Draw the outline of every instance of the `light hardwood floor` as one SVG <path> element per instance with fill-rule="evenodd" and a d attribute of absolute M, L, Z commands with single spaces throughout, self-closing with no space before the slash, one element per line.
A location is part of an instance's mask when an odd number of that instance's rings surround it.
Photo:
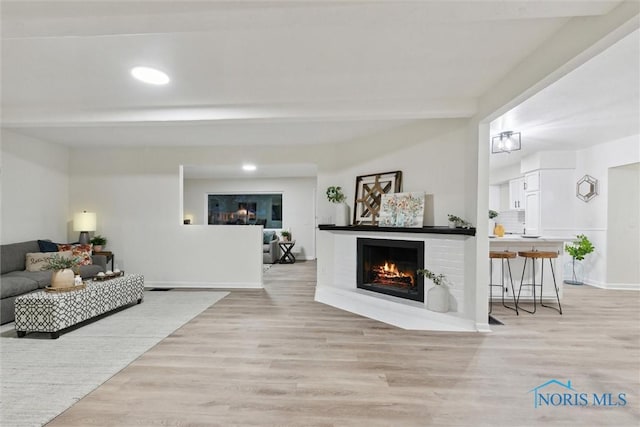
<path fill-rule="evenodd" d="M 552 310 L 539 308 L 537 315 L 515 313 L 494 305 L 494 314 L 506 323 L 489 334 L 406 331 L 314 302 L 315 262 L 301 262 L 291 265 L 275 265 L 265 276 L 265 290 L 234 291 L 135 361 L 49 424 L 53 426 L 232 426 L 249 425 L 272 426 L 293 425 L 334 426 L 556 426 L 639 426 L 640 418 L 640 293 L 631 291 L 607 291 L 586 286 L 566 287 L 563 316 Z M 626 407 L 534 407 L 531 389 L 551 379 L 570 381 L 579 393 L 626 393 Z"/>

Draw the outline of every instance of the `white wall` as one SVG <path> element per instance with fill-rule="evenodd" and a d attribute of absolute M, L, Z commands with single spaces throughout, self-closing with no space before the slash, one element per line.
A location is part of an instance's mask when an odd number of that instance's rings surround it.
<path fill-rule="evenodd" d="M 69 150 L 65 147 L 25 136 L 3 129 L 1 135 L 1 240 L 3 244 L 47 238 L 59 242 L 66 242 L 68 222 L 72 219 L 69 213 Z"/>
<path fill-rule="evenodd" d="M 315 216 L 316 194 L 316 178 L 264 178 L 256 179 L 184 179 L 184 214 L 193 216 L 195 224 L 207 224 L 204 215 L 206 208 L 206 193 L 281 193 L 283 197 L 283 229 L 289 229 L 296 244 L 292 252 L 299 258 L 310 259 L 315 259 Z"/>
<path fill-rule="evenodd" d="M 625 285 L 636 284 L 640 287 L 640 162 L 634 164 L 616 167 L 609 169 L 607 251 L 607 286 L 623 287 Z"/>
<path fill-rule="evenodd" d="M 402 192 L 421 191 L 434 195 L 434 213 L 435 225 L 446 226 L 448 213 L 464 217 L 466 201 L 464 184 L 470 173 L 465 166 L 465 158 L 471 155 L 467 149 L 466 120 L 427 120 L 370 137 L 362 138 L 339 147 L 337 157 L 329 170 L 320 168 L 318 178 L 318 223 L 331 223 L 334 216 L 334 205 L 327 200 L 325 193 L 328 186 L 341 186 L 346 196 L 346 202 L 349 206 L 353 218 L 356 176 L 402 170 Z"/>
<path fill-rule="evenodd" d="M 595 252 L 586 257 L 584 263 L 585 282 L 597 286 L 607 287 L 607 239 L 609 168 L 640 162 L 640 134 L 629 137 L 597 145 L 577 152 L 575 173 L 572 185 L 575 189 L 575 183 L 586 174 L 591 175 L 598 180 L 599 195 L 587 203 L 580 200 L 576 197 L 572 197 L 575 220 L 575 234 L 583 233 L 590 239 L 596 248 Z M 638 235 L 627 235 L 628 239 L 638 239 Z"/>

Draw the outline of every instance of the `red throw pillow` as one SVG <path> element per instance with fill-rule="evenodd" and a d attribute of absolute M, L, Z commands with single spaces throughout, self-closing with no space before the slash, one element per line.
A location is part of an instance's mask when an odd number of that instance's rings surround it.
<path fill-rule="evenodd" d="M 79 265 L 91 265 L 92 263 L 91 253 L 92 253 L 92 244 L 80 244 L 76 245 L 66 244 L 58 244 L 58 251 L 72 251 L 72 256 L 80 259 Z"/>

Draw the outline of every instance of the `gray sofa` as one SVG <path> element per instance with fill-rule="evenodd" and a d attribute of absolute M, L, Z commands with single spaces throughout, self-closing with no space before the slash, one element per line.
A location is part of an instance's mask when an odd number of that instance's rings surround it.
<path fill-rule="evenodd" d="M 278 244 L 278 238 L 277 234 L 273 231 L 263 231 L 263 264 L 274 264 L 278 262 L 281 256 L 280 252 L 280 248 Z"/>
<path fill-rule="evenodd" d="M 14 301 L 19 296 L 49 286 L 52 272 L 48 271 L 27 272 L 25 262 L 27 253 L 35 253 L 42 252 L 36 240 L 0 246 L 0 262 L 1 266 L 0 285 L 0 325 L 13 321 L 15 316 Z M 101 271 L 106 271 L 107 257 L 103 255 L 92 255 L 93 265 L 80 266 L 80 275 L 84 278 L 91 278 Z"/>

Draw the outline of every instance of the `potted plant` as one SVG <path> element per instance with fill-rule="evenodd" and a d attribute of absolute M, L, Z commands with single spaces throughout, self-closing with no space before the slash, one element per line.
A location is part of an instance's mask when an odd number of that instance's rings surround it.
<path fill-rule="evenodd" d="M 57 254 L 56 254 L 48 259 L 45 269 L 52 270 L 51 288 L 61 288 L 74 286 L 74 273 L 73 268 L 77 266 L 80 260 L 78 257 L 67 257 Z"/>
<path fill-rule="evenodd" d="M 283 241 L 290 241 L 291 239 L 291 232 L 286 230 L 283 230 L 281 233 L 281 234 Z"/>
<path fill-rule="evenodd" d="M 494 210 L 490 210 L 488 211 L 489 223 L 488 235 L 495 234 L 494 230 L 496 225 L 496 221 L 494 219 L 498 217 L 498 212 Z"/>
<path fill-rule="evenodd" d="M 95 235 L 90 241 L 91 244 L 93 244 L 93 250 L 96 252 L 100 252 L 102 251 L 104 246 L 106 246 L 107 240 L 108 239 L 100 235 Z"/>
<path fill-rule="evenodd" d="M 341 186 L 331 186 L 326 189 L 326 194 L 328 201 L 335 204 L 335 226 L 345 226 L 349 225 L 349 206 L 345 203 L 346 197 L 342 191 Z"/>
<path fill-rule="evenodd" d="M 580 263 L 575 262 L 584 260 L 585 256 L 594 251 L 595 247 L 584 234 L 579 234 L 576 241 L 565 247 L 565 251 L 572 257 L 572 280 L 565 280 L 565 283 L 573 285 L 583 285 L 582 276 L 582 267 Z M 580 271 L 576 273 L 576 266 L 578 266 Z"/>
<path fill-rule="evenodd" d="M 472 224 L 468 222 L 457 216 L 450 214 L 448 214 L 449 227 L 452 228 L 462 227 L 463 228 L 469 228 L 473 225 Z"/>
<path fill-rule="evenodd" d="M 431 280 L 435 284 L 427 293 L 427 309 L 438 312 L 447 312 L 449 309 L 449 294 L 448 289 L 445 283 L 446 279 L 445 274 L 436 274 L 430 270 L 426 269 L 418 269 L 417 273 L 422 275 L 426 278 Z"/>

